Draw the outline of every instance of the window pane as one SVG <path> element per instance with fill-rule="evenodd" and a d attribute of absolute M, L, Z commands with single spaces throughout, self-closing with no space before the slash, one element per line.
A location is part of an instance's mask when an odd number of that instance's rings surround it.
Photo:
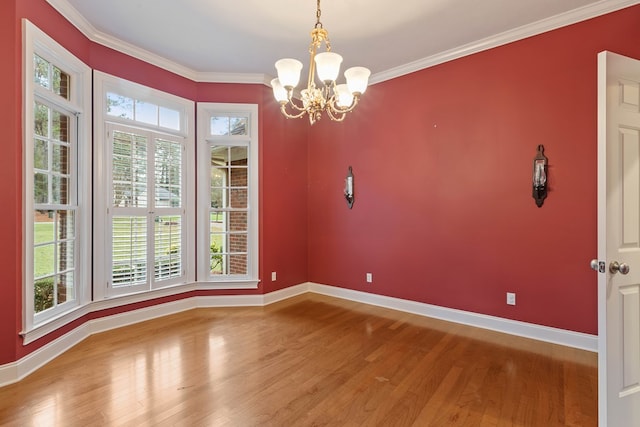
<path fill-rule="evenodd" d="M 182 145 L 176 142 L 158 139 L 156 142 L 155 165 L 155 199 L 156 207 L 181 207 L 182 170 Z"/>
<path fill-rule="evenodd" d="M 36 244 L 49 242 L 53 242 L 55 236 L 53 215 L 54 217 L 54 211 L 35 211 L 34 218 L 34 243 Z"/>
<path fill-rule="evenodd" d="M 47 141 L 37 138 L 34 141 L 34 168 L 44 170 L 48 170 L 48 145 Z"/>
<path fill-rule="evenodd" d="M 235 168 L 230 168 L 230 187 L 246 187 L 248 180 L 248 168 L 237 168 L 233 167 Z"/>
<path fill-rule="evenodd" d="M 37 55 L 34 55 L 34 82 L 38 85 L 47 89 L 50 87 L 49 68 L 50 63 Z"/>
<path fill-rule="evenodd" d="M 58 304 L 61 304 L 65 302 L 75 300 L 74 283 L 74 272 L 68 272 L 58 275 L 57 292 L 57 296 Z"/>
<path fill-rule="evenodd" d="M 248 117 L 231 117 L 230 120 L 230 131 L 231 135 L 248 135 Z"/>
<path fill-rule="evenodd" d="M 48 175 L 41 173 L 34 173 L 34 202 L 37 204 L 44 204 L 48 203 L 49 190 L 48 189 Z"/>
<path fill-rule="evenodd" d="M 45 137 L 49 137 L 49 108 L 45 105 L 35 101 L 34 110 L 34 130 L 37 135 Z"/>
<path fill-rule="evenodd" d="M 49 277 L 36 280 L 34 284 L 34 310 L 36 313 L 41 312 L 54 306 L 54 277 Z"/>
<path fill-rule="evenodd" d="M 243 275 L 247 274 L 247 255 L 229 255 L 229 269 L 228 274 L 237 275 Z"/>
<path fill-rule="evenodd" d="M 113 287 L 145 283 L 147 279 L 147 221 L 145 217 L 126 216 L 128 217 L 113 217 L 112 226 L 112 263 Z"/>
<path fill-rule="evenodd" d="M 212 136 L 248 135 L 248 116 L 241 117 L 223 116 L 212 116 L 210 130 Z"/>
<path fill-rule="evenodd" d="M 235 166 L 242 165 L 246 166 L 248 164 L 247 159 L 248 161 L 248 147 L 240 146 L 230 147 L 231 165 Z"/>
<path fill-rule="evenodd" d="M 181 241 L 181 216 L 159 216 L 155 218 L 155 279 L 158 280 L 174 277 L 178 277 L 182 275 L 181 255 L 182 250 Z"/>
<path fill-rule="evenodd" d="M 229 236 L 229 253 L 247 253 L 247 233 L 231 233 Z"/>
<path fill-rule="evenodd" d="M 113 206 L 120 207 L 128 206 L 135 207 L 147 207 L 147 142 L 145 137 L 131 133 L 126 133 L 115 130 L 113 140 L 112 176 L 113 182 Z"/>
<path fill-rule="evenodd" d="M 70 170 L 69 159 L 69 147 L 65 145 L 53 144 L 52 163 L 52 172 L 58 172 L 64 174 L 68 174 Z"/>
<path fill-rule="evenodd" d="M 230 118 L 227 116 L 212 116 L 211 119 L 211 125 L 210 127 L 211 135 L 216 136 L 225 136 L 230 134 Z"/>
<path fill-rule="evenodd" d="M 231 204 L 229 205 L 233 208 L 247 208 L 247 189 L 230 189 L 229 192 Z"/>
<path fill-rule="evenodd" d="M 34 277 L 37 278 L 54 274 L 55 270 L 55 244 L 47 244 L 34 247 Z"/>
<path fill-rule="evenodd" d="M 163 107 L 159 107 L 159 126 L 163 127 L 176 130 L 180 130 L 180 112 L 175 110 Z"/>
<path fill-rule="evenodd" d="M 248 228 L 248 215 L 247 211 L 233 211 L 227 213 L 229 217 L 228 226 L 228 231 L 246 231 Z"/>
<path fill-rule="evenodd" d="M 107 93 L 107 114 L 112 116 L 117 117 L 133 120 L 134 118 L 134 102 L 132 98 L 125 97 L 114 93 Z"/>
<path fill-rule="evenodd" d="M 53 110 L 52 113 L 52 138 L 59 141 L 68 142 L 69 140 L 69 117 L 57 111 Z"/>
<path fill-rule="evenodd" d="M 58 243 L 58 250 L 57 254 L 58 258 L 58 265 L 57 272 L 63 272 L 74 269 L 74 240 L 69 240 Z"/>
<path fill-rule="evenodd" d="M 58 95 L 65 99 L 69 100 L 70 76 L 58 68 L 53 65 L 53 92 Z"/>
<path fill-rule="evenodd" d="M 158 106 L 154 104 L 138 100 L 135 100 L 135 120 L 139 122 L 155 125 L 159 124 L 158 123 Z"/>
<path fill-rule="evenodd" d="M 218 166 L 228 166 L 229 162 L 229 148 L 225 146 L 215 146 L 211 148 L 211 164 L 213 167 Z"/>
<path fill-rule="evenodd" d="M 75 220 L 74 211 L 68 210 L 61 210 L 57 211 L 56 220 L 56 226 L 59 240 L 68 239 L 73 239 L 75 236 Z"/>
<path fill-rule="evenodd" d="M 52 202 L 55 204 L 69 204 L 69 178 L 62 176 L 55 176 L 55 174 L 52 178 Z"/>
<path fill-rule="evenodd" d="M 228 196 L 228 190 L 224 189 L 217 188 L 213 188 L 211 191 L 211 208 L 225 208 L 229 206 L 227 206 Z"/>
<path fill-rule="evenodd" d="M 211 274 L 217 275 L 224 274 L 223 266 L 229 262 L 224 260 L 228 260 L 228 256 L 217 253 L 211 252 Z"/>
<path fill-rule="evenodd" d="M 214 224 L 217 228 L 217 224 L 221 223 L 224 217 L 222 212 L 218 211 L 211 212 L 210 219 L 212 230 L 213 231 Z"/>
<path fill-rule="evenodd" d="M 212 232 L 210 236 L 211 245 L 211 250 L 212 254 L 225 252 L 224 249 L 226 246 L 224 243 L 226 234 L 218 232 Z"/>
<path fill-rule="evenodd" d="M 215 167 L 211 169 L 211 188 L 217 188 L 224 187 L 226 183 L 227 168 L 217 168 Z"/>

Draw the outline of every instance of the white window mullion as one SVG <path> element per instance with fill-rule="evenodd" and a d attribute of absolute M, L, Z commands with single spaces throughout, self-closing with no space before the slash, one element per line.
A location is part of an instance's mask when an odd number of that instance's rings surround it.
<path fill-rule="evenodd" d="M 155 218 L 156 214 L 155 209 L 155 158 L 156 152 L 155 135 L 149 134 L 148 138 L 147 159 L 147 181 L 146 179 L 147 190 L 147 274 L 149 286 L 148 290 L 153 289 L 155 280 L 155 249 L 156 245 L 155 238 Z"/>

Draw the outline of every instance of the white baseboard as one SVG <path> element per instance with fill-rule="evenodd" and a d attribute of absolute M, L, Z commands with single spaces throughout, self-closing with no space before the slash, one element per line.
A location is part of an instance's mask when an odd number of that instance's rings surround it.
<path fill-rule="evenodd" d="M 263 306 L 310 292 L 401 311 L 491 330 L 595 352 L 597 351 L 597 336 L 538 325 L 416 302 L 314 283 L 308 282 L 262 295 L 201 296 L 184 299 L 91 320 L 15 362 L 0 366 L 0 387 L 17 382 L 88 337 L 93 334 L 196 308 Z"/>
<path fill-rule="evenodd" d="M 597 352 L 598 339 L 597 335 L 586 334 L 492 316 L 438 306 L 407 300 L 384 296 L 326 285 L 311 283 L 308 291 L 335 297 L 397 310 L 424 316 L 496 331 L 537 340 L 590 351 Z"/>

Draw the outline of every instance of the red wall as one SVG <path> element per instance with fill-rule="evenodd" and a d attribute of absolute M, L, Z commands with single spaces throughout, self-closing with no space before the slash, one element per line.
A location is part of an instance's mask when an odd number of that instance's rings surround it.
<path fill-rule="evenodd" d="M 90 41 L 61 16 L 43 0 L 12 0 L 3 4 L 0 20 L 0 51 L 3 57 L 11 58 L 11 67 L 0 67 L 0 83 L 4 95 L 0 99 L 0 123 L 5 131 L 5 146 L 0 161 L 0 176 L 5 184 L 5 194 L 14 204 L 0 213 L 0 237 L 4 245 L 0 246 L 0 257 L 3 261 L 2 297 L 0 301 L 0 365 L 18 360 L 38 348 L 91 319 L 196 295 L 263 293 L 305 282 L 307 278 L 307 235 L 306 230 L 307 200 L 307 155 L 306 126 L 298 122 L 289 122 L 279 116 L 278 108 L 269 89 L 262 85 L 197 83 Z M 255 103 L 259 105 L 260 177 L 260 269 L 259 276 L 262 280 L 257 290 L 233 291 L 201 291 L 120 307 L 91 314 L 27 346 L 23 346 L 18 334 L 22 327 L 22 206 L 21 97 L 22 66 L 21 18 L 28 19 L 94 69 L 98 70 L 199 102 Z M 270 282 L 271 271 L 278 271 L 278 282 Z"/>
<path fill-rule="evenodd" d="M 3 274 L 0 280 L 0 350 L 0 363 L 16 360 L 14 337 L 21 324 L 21 312 L 16 312 L 15 307 L 20 304 L 21 287 L 16 286 L 21 276 L 21 234 L 20 230 L 22 206 L 21 201 L 21 184 L 17 179 L 20 173 L 21 157 L 20 144 L 21 136 L 20 115 L 21 97 L 20 70 L 19 64 L 20 56 L 15 47 L 19 40 L 19 33 L 15 28 L 16 13 L 14 2 L 3 4 L 0 16 L 0 54 L 5 58 L 9 58 L 0 69 L 0 126 L 3 130 L 2 156 L 0 156 L 0 179 L 3 184 L 3 196 L 7 202 L 0 212 L 0 257 Z"/>
<path fill-rule="evenodd" d="M 21 176 L 21 19 L 25 16 L 93 68 L 196 101 L 258 103 L 260 118 L 260 287 L 256 292 L 265 293 L 307 281 L 323 283 L 588 333 L 596 333 L 596 278 L 587 265 L 596 251 L 596 53 L 605 49 L 640 58 L 640 5 L 622 11 L 371 86 L 358 109 L 342 125 L 323 120 L 310 129 L 304 120 L 286 120 L 281 116 L 268 88 L 263 86 L 197 83 L 89 41 L 42 0 L 14 0 L 3 3 L 0 19 L 0 52 L 13 66 L 0 68 L 0 122 L 6 131 L 0 173 L 7 197 L 16 202 L 0 214 L 0 255 L 4 269 L 0 307 L 0 365 L 14 361 L 89 319 L 83 319 L 25 348 L 17 335 L 21 328 L 22 199 Z M 550 195 L 542 209 L 536 207 L 531 196 L 531 162 L 539 143 L 544 144 L 550 161 Z M 356 200 L 353 210 L 348 210 L 341 191 L 348 165 L 354 167 Z M 91 314 L 93 318 L 193 295 L 209 295 L 213 292 L 199 292 Z M 504 304 L 506 290 L 517 292 L 518 305 L 510 308 Z M 365 272 L 373 272 L 374 284 L 364 284 Z M 276 283 L 269 280 L 272 270 L 279 274 Z"/>
<path fill-rule="evenodd" d="M 596 274 L 589 269 L 589 261 L 596 256 L 597 53 L 605 49 L 640 58 L 640 5 L 629 9 L 470 56 L 369 87 L 358 107 L 341 127 L 329 122 L 318 123 L 309 134 L 309 280 L 316 282 L 592 334 L 597 334 Z M 542 208 L 537 207 L 532 196 L 532 162 L 538 144 L 544 144 L 549 161 L 550 193 Z M 341 193 L 348 165 L 354 166 L 356 200 L 352 211 L 348 209 Z M 517 306 L 506 306 L 506 291 L 517 293 Z M 365 283 L 365 272 L 373 272 L 373 284 Z"/>

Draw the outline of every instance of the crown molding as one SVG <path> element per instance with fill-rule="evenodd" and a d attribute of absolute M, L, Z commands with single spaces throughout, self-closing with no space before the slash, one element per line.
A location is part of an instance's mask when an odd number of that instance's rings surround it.
<path fill-rule="evenodd" d="M 547 18 L 530 24 L 470 43 L 384 71 L 374 74 L 370 80 L 370 84 L 378 83 L 395 78 L 476 53 L 530 37 L 619 10 L 640 3 L 640 0 L 602 0 L 602 1 Z"/>
<path fill-rule="evenodd" d="M 46 0 L 49 4 L 91 41 L 151 64 L 163 69 L 196 82 L 234 83 L 249 84 L 261 84 L 268 85 L 270 77 L 264 74 L 234 73 L 200 72 L 169 60 L 163 57 L 99 31 L 66 0 Z"/>
<path fill-rule="evenodd" d="M 602 0 L 596 3 L 589 5 L 523 26 L 433 55 L 387 70 L 376 73 L 370 77 L 370 84 L 374 84 L 395 78 L 466 56 L 493 48 L 612 12 L 640 3 L 640 0 Z M 270 86 L 271 76 L 264 74 L 232 73 L 204 72 L 196 71 L 99 31 L 90 23 L 66 0 L 45 0 L 56 10 L 89 39 L 94 42 L 141 60 L 196 82 L 223 83 L 258 84 Z"/>

